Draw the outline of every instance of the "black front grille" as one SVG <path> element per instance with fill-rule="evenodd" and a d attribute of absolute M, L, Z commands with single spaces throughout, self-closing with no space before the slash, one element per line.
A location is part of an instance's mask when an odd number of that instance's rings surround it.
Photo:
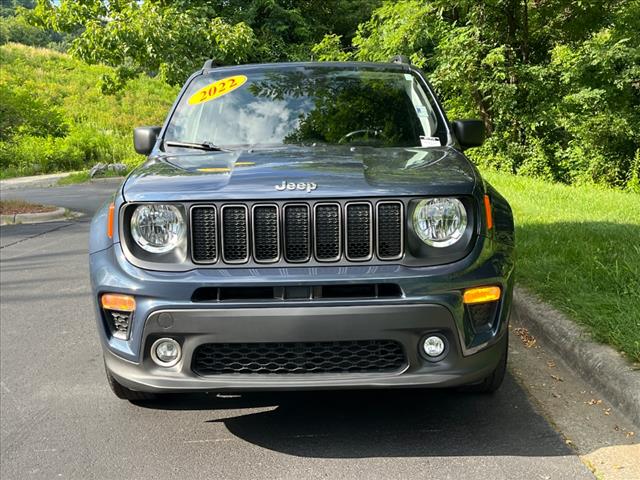
<path fill-rule="evenodd" d="M 341 242 L 340 206 L 336 204 L 318 204 L 315 210 L 315 253 L 318 260 L 325 261 L 336 260 L 340 258 Z"/>
<path fill-rule="evenodd" d="M 389 261 L 401 259 L 404 253 L 404 204 L 399 200 L 359 201 L 325 201 L 264 203 L 195 205 L 191 207 L 191 257 L 194 263 L 209 264 L 220 262 L 230 264 L 243 264 L 253 262 L 264 264 L 302 263 L 312 261 L 328 263 L 342 261 L 365 262 L 375 259 Z"/>
<path fill-rule="evenodd" d="M 309 209 L 308 205 L 287 205 L 284 210 L 285 250 L 285 257 L 290 262 L 300 262 L 308 260 L 310 256 L 310 232 Z"/>
<path fill-rule="evenodd" d="M 248 258 L 248 229 L 247 208 L 244 206 L 225 206 L 222 210 L 222 218 L 223 256 L 225 261 L 231 263 L 245 262 Z"/>
<path fill-rule="evenodd" d="M 402 231 L 401 224 L 403 221 L 402 208 L 402 204 L 398 202 L 387 202 L 378 204 L 377 219 L 377 245 L 379 258 L 384 259 L 395 259 L 400 257 L 402 253 Z"/>
<path fill-rule="evenodd" d="M 371 257 L 372 250 L 372 234 L 371 211 L 371 205 L 367 203 L 347 204 L 347 235 L 346 248 L 347 258 L 351 260 L 365 260 Z"/>
<path fill-rule="evenodd" d="M 279 242 L 278 211 L 277 206 L 273 205 L 261 205 L 255 207 L 253 213 L 254 249 L 254 256 L 256 261 L 263 262 L 276 261 L 279 256 Z"/>
<path fill-rule="evenodd" d="M 198 347 L 194 353 L 192 364 L 192 369 L 196 374 L 204 376 L 231 374 L 327 374 L 393 372 L 402 369 L 406 364 L 406 358 L 401 344 L 391 340 L 363 340 L 359 341 L 267 343 L 233 343 L 205 344 Z"/>
<path fill-rule="evenodd" d="M 197 206 L 192 209 L 192 239 L 193 257 L 194 261 L 202 263 L 214 263 L 217 259 L 217 232 L 216 209 L 212 206 Z"/>

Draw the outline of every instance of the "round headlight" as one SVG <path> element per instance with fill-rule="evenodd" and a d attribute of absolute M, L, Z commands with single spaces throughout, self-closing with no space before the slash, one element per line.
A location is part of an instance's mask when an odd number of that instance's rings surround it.
<path fill-rule="evenodd" d="M 154 204 L 138 206 L 134 212 L 131 219 L 131 230 L 132 236 L 136 243 L 143 249 L 152 253 L 165 253 L 170 251 L 182 242 L 185 236 L 185 222 L 182 214 L 178 208 L 172 205 Z"/>
<path fill-rule="evenodd" d="M 455 198 L 433 198 L 422 200 L 418 203 L 413 214 L 413 226 L 416 233 L 423 242 L 432 247 L 446 247 L 455 244 L 463 235 L 467 225 L 467 217 L 465 208 L 461 201 Z"/>

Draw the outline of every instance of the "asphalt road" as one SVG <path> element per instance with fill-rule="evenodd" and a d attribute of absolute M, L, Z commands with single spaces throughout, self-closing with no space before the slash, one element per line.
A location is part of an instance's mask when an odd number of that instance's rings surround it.
<path fill-rule="evenodd" d="M 535 410 L 527 394 L 511 375 L 496 396 L 481 396 L 445 391 L 380 391 L 256 394 L 220 397 L 213 395 L 168 396 L 159 403 L 134 405 L 113 397 L 103 375 L 101 352 L 95 328 L 88 276 L 87 253 L 89 217 L 77 221 L 1 227 L 0 232 L 0 396 L 1 437 L 0 447 L 1 479 L 56 478 L 89 479 L 309 478 L 550 479 L 594 478 L 557 431 Z M 91 213 L 115 188 L 110 182 L 91 185 L 8 192 L 6 196 L 21 197 Z"/>

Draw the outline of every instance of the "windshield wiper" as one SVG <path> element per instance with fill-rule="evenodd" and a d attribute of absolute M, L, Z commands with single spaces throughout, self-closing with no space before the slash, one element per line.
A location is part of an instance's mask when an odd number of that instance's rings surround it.
<path fill-rule="evenodd" d="M 165 146 L 196 149 L 208 151 L 223 151 L 222 148 L 210 142 L 194 143 L 189 142 L 169 141 L 164 141 L 164 146 Z"/>

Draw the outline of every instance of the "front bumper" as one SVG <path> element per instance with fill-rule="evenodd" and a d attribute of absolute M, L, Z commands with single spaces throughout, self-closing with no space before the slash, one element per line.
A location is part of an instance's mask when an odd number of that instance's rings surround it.
<path fill-rule="evenodd" d="M 112 337 L 98 308 L 98 326 L 108 369 L 122 386 L 141 391 L 220 391 L 343 388 L 433 386 L 442 387 L 466 384 L 480 381 L 495 369 L 506 346 L 506 333 L 513 283 L 513 265 L 512 250 L 486 239 L 479 242 L 474 252 L 460 262 L 436 267 L 416 268 L 394 265 L 310 268 L 200 269 L 178 273 L 155 272 L 139 269 L 126 261 L 118 244 L 91 255 L 91 275 L 95 302 L 105 292 L 133 294 L 137 299 L 129 340 Z M 406 357 L 406 366 L 402 370 L 382 373 L 309 374 L 281 375 L 240 374 L 200 376 L 192 371 L 191 360 L 195 348 L 203 343 L 318 342 L 343 340 L 394 340 L 402 344 Z M 366 283 L 393 282 L 401 287 L 403 294 L 402 298 L 365 300 L 229 302 L 198 303 L 190 301 L 195 288 L 210 286 L 308 285 Z M 498 284 L 504 290 L 492 329 L 477 333 L 470 328 L 460 294 L 465 288 L 488 284 Z M 150 345 L 160 337 L 173 337 L 181 343 L 183 350 L 181 361 L 173 367 L 158 367 L 150 358 Z M 420 341 L 427 333 L 439 333 L 447 339 L 449 347 L 446 357 L 436 363 L 425 360 L 418 351 Z"/>
<path fill-rule="evenodd" d="M 377 306 L 351 306 L 295 308 L 284 307 L 274 308 L 162 310 L 154 312 L 145 323 L 146 350 L 159 337 L 176 338 L 182 345 L 183 354 L 180 362 L 173 367 L 166 368 L 155 365 L 146 351 L 140 364 L 129 362 L 109 352 L 106 356 L 107 367 L 120 383 L 132 389 L 150 391 L 284 389 L 381 387 L 404 386 L 451 386 L 475 382 L 487 376 L 497 365 L 504 348 L 505 335 L 492 346 L 476 354 L 465 357 L 461 353 L 453 317 L 446 307 L 438 305 L 381 305 Z M 202 377 L 191 371 L 191 359 L 195 348 L 204 343 L 320 341 L 362 340 L 363 339 L 384 339 L 397 341 L 404 347 L 407 363 L 400 371 L 387 373 L 319 374 L 295 375 L 221 375 Z M 419 342 L 424 335 L 432 332 L 441 334 L 447 339 L 450 349 L 445 358 L 435 363 L 423 359 L 418 350 Z"/>

